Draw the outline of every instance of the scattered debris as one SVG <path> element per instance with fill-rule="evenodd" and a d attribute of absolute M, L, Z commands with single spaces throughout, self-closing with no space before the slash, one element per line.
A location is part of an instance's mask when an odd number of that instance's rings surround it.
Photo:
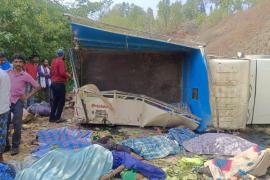
<path fill-rule="evenodd" d="M 162 169 L 166 170 L 165 171 L 168 179 L 172 179 L 191 180 L 195 180 L 199 179 L 198 169 L 203 166 L 205 161 L 206 161 L 206 158 L 198 156 L 195 156 L 190 158 L 188 157 L 183 157 L 176 161 L 171 163 L 168 167 Z"/>

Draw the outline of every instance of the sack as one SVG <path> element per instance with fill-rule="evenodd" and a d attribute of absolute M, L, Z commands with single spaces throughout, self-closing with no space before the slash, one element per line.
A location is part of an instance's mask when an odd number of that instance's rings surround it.
<path fill-rule="evenodd" d="M 29 108 L 29 112 L 36 115 L 45 116 L 49 116 L 51 111 L 51 108 L 49 103 L 42 101 L 44 102 L 38 103 L 36 103 L 30 106 Z"/>

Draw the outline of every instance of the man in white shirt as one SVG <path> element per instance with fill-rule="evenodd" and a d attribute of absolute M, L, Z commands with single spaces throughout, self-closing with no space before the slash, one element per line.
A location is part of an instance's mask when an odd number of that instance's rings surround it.
<path fill-rule="evenodd" d="M 5 149 L 6 144 L 7 128 L 8 119 L 10 107 L 10 80 L 9 76 L 4 70 L 0 69 L 0 162 L 3 161 L 3 153 Z"/>

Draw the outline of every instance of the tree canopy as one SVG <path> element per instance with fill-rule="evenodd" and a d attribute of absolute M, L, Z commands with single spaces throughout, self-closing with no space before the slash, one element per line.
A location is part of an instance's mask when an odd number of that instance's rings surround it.
<path fill-rule="evenodd" d="M 52 0 L 11 0 L 13 1 L 0 0 L 1 5 L 0 8 L 0 50 L 5 51 L 10 56 L 16 52 L 22 53 L 27 57 L 33 54 L 37 54 L 44 58 L 50 59 L 54 56 L 57 49 L 60 48 L 66 48 L 71 47 L 71 32 L 67 18 L 62 15 L 65 13 L 70 13 L 79 16 L 86 17 L 97 12 L 102 12 L 106 6 L 110 5 L 111 1 L 109 0 L 104 0 L 100 2 L 92 2 L 85 0 L 76 0 L 72 6 L 63 5 L 60 1 Z"/>
<path fill-rule="evenodd" d="M 137 5 L 125 2 L 112 6 L 113 0 L 102 0 L 98 2 L 93 2 L 89 0 L 74 0 L 74 2 L 68 5 L 63 4 L 62 0 L 14 0 L 10 1 L 4 0 L 0 0 L 0 50 L 5 50 L 9 56 L 15 52 L 21 52 L 28 56 L 38 53 L 41 57 L 51 59 L 55 54 L 56 49 L 61 48 L 66 48 L 71 47 L 71 32 L 67 18 L 62 15 L 66 12 L 76 16 L 87 17 L 104 22 L 125 27 L 132 29 L 141 30 L 153 33 L 158 33 L 165 34 L 174 32 L 184 23 L 193 21 L 198 27 L 206 22 L 215 22 L 220 20 L 226 16 L 248 9 L 261 0 L 188 0 L 184 3 L 180 0 L 172 2 L 169 0 L 159 0 L 158 8 L 156 16 L 152 8 L 145 9 Z"/>

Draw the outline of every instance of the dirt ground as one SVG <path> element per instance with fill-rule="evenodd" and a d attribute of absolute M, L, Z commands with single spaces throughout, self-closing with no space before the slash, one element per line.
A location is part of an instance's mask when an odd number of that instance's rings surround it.
<path fill-rule="evenodd" d="M 66 122 L 57 124 L 57 123 L 48 123 L 48 117 L 37 117 L 30 122 L 23 125 L 22 136 L 22 142 L 20 148 L 20 152 L 17 156 L 12 156 L 8 153 L 4 153 L 4 159 L 7 161 L 13 160 L 20 161 L 31 154 L 31 150 L 37 145 L 33 145 L 32 143 L 36 136 L 37 131 L 41 129 L 53 128 L 66 127 L 78 127 L 92 130 L 94 133 L 91 137 L 95 136 L 102 137 L 108 135 L 112 135 L 116 141 L 122 140 L 131 137 L 140 137 L 156 135 L 161 133 L 160 128 L 144 128 L 125 126 L 112 126 L 114 127 L 106 126 L 81 126 L 76 123 L 73 118 L 73 108 L 69 108 L 64 110 L 63 117 L 68 120 Z M 233 132 L 240 136 L 264 147 L 270 147 L 270 126 L 251 126 L 243 131 Z M 175 156 L 170 156 L 166 158 L 155 160 L 149 161 L 152 163 L 161 168 L 173 167 L 177 168 L 177 162 L 182 156 L 177 155 Z M 261 179 L 270 179 L 270 172 L 265 176 Z M 207 179 L 202 177 L 199 179 Z"/>
<path fill-rule="evenodd" d="M 208 55 L 220 56 L 225 57 L 236 57 L 238 52 L 242 52 L 245 54 L 259 54 L 268 55 L 270 51 L 270 42 L 269 44 L 270 36 L 270 0 L 261 0 L 257 5 L 245 11 L 240 11 L 217 22 L 206 22 L 200 27 L 196 26 L 194 22 L 189 22 L 181 26 L 178 31 L 170 35 L 174 39 L 178 42 L 182 43 L 189 42 L 197 42 L 206 46 L 206 51 Z"/>
<path fill-rule="evenodd" d="M 270 50 L 270 45 L 269 41 L 270 37 L 270 1 L 267 0 L 260 3 L 256 6 L 246 11 L 237 13 L 231 16 L 227 17 L 223 20 L 212 26 L 209 25 L 202 28 L 198 35 L 199 38 L 197 40 L 206 44 L 208 54 L 212 54 L 216 55 L 221 56 L 235 57 L 239 51 L 243 52 L 245 54 L 269 54 Z"/>
<path fill-rule="evenodd" d="M 67 121 L 68 122 L 56 124 L 58 123 L 49 123 L 48 117 L 35 117 L 33 120 L 26 124 L 23 124 L 22 131 L 21 143 L 20 148 L 20 152 L 19 154 L 15 156 L 11 156 L 10 153 L 4 153 L 4 159 L 5 161 L 14 160 L 22 160 L 27 156 L 31 154 L 31 149 L 37 146 L 31 143 L 33 142 L 31 141 L 35 140 L 37 131 L 43 129 L 53 128 L 66 127 L 74 126 L 74 123 L 71 122 L 73 115 L 73 110 L 71 109 L 65 109 L 63 116 Z"/>

